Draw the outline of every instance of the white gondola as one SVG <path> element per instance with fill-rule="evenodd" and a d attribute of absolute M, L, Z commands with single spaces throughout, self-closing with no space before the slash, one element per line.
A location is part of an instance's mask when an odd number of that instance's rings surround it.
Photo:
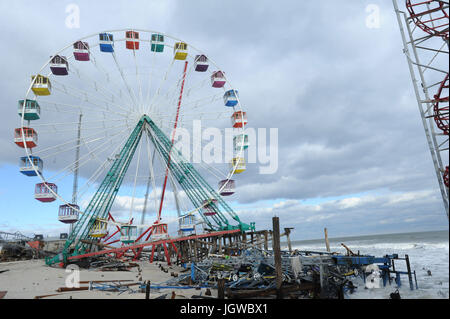
<path fill-rule="evenodd" d="M 64 205 L 61 205 L 59 208 L 58 220 L 63 223 L 70 224 L 77 222 L 79 217 L 79 206 L 74 204 L 68 204 Z"/>

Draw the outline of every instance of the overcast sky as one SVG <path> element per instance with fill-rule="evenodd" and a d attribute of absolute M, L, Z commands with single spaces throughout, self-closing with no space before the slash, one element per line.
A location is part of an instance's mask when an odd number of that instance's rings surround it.
<path fill-rule="evenodd" d="M 225 70 L 240 94 L 241 101 L 248 113 L 250 128 L 278 128 L 278 172 L 261 176 L 256 165 L 250 165 L 246 173 L 239 176 L 239 187 L 232 199 L 233 206 L 244 221 L 255 221 L 258 229 L 271 227 L 271 216 L 280 216 L 281 227 L 294 227 L 293 239 L 322 238 L 324 226 L 329 229 L 329 237 L 449 229 L 417 107 L 406 61 L 402 51 L 400 34 L 391 1 L 320 0 L 314 1 L 161 1 L 141 1 L 0 1 L 0 38 L 2 43 L 0 143 L 0 230 L 33 233 L 56 233 L 63 229 L 55 220 L 54 210 L 42 209 L 29 193 L 35 182 L 18 173 L 17 160 L 24 153 L 12 141 L 13 131 L 19 124 L 16 108 L 17 100 L 22 98 L 29 84 L 29 77 L 37 71 L 51 54 L 76 39 L 105 30 L 132 27 L 140 29 L 158 30 L 182 39 L 205 51 Z M 73 3 L 80 8 L 80 28 L 66 28 L 66 6 Z M 366 23 L 369 13 L 365 10 L 371 3 L 379 7 L 380 23 L 378 28 L 368 28 Z"/>

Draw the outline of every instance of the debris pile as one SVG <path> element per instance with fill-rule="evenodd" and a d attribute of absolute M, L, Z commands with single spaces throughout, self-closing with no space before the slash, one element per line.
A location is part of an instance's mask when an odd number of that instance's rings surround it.
<path fill-rule="evenodd" d="M 223 289 L 226 297 L 231 299 L 252 298 L 273 298 L 280 295 L 284 298 L 299 298 L 344 299 L 346 295 L 352 294 L 358 287 L 353 283 L 360 278 L 364 281 L 366 286 L 360 288 L 379 288 L 394 281 L 400 288 L 401 284 L 400 275 L 404 274 L 408 275 L 411 289 L 414 289 L 413 276 L 415 281 L 415 272 L 410 271 L 408 255 L 401 259 L 396 255 L 387 255 L 383 257 L 377 257 L 365 255 L 358 255 L 352 256 L 333 253 L 306 251 L 281 251 L 281 262 L 282 284 L 281 290 L 277 288 L 276 282 L 277 278 L 275 260 L 273 251 L 253 247 L 240 250 L 240 254 L 234 256 L 211 254 L 199 263 L 191 262 L 190 267 L 186 266 L 190 271 L 151 288 L 173 288 L 182 286 L 188 287 L 215 288 L 219 290 Z M 401 271 L 395 270 L 394 260 L 406 260 L 408 271 Z M 417 280 L 415 286 L 417 290 Z"/>

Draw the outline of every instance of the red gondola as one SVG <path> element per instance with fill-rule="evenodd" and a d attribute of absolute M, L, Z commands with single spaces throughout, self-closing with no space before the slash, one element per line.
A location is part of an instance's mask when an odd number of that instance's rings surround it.
<path fill-rule="evenodd" d="M 240 111 L 234 112 L 231 118 L 232 120 L 232 126 L 235 128 L 241 128 L 246 125 L 247 125 L 247 117 L 246 112 Z"/>
<path fill-rule="evenodd" d="M 37 144 L 38 138 L 37 133 L 34 129 L 26 127 L 22 127 L 24 128 L 16 128 L 15 131 L 14 142 L 20 147 L 24 148 L 26 144 L 27 149 L 28 148 L 33 148 L 37 146 Z M 25 144 L 24 146 L 24 141 L 22 135 L 22 131 L 25 138 Z"/>
<path fill-rule="evenodd" d="M 129 49 L 134 50 L 138 50 L 139 48 L 139 33 L 134 31 L 126 31 L 126 48 Z"/>

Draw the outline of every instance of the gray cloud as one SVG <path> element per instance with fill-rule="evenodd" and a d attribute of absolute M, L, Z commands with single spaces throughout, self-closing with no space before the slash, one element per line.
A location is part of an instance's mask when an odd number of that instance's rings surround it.
<path fill-rule="evenodd" d="M 132 6 L 127 2 L 106 3 L 79 1 L 81 13 L 81 30 L 64 28 L 65 5 L 47 2 L 36 4 L 16 1 L 6 7 L 5 3 L 0 4 L 2 35 L 2 42 L 9 45 L 4 54 L 4 77 L 0 80 L 5 92 L 0 98 L 3 108 L 0 130 L 0 161 L 15 164 L 21 153 L 11 141 L 13 128 L 17 126 L 16 104 L 29 84 L 29 76 L 42 65 L 49 55 L 75 39 L 101 30 L 133 26 L 163 31 L 183 39 L 204 51 L 226 71 L 235 87 L 239 90 L 243 107 L 247 110 L 250 127 L 273 127 L 279 130 L 279 169 L 275 175 L 259 175 L 257 165 L 248 165 L 248 170 L 236 177 L 238 192 L 230 198 L 244 204 L 258 203 L 262 200 L 282 200 L 283 206 L 256 210 L 270 214 L 277 210 L 283 219 L 300 221 L 319 228 L 326 223 L 345 229 L 345 223 L 355 218 L 368 225 L 360 231 L 374 232 L 378 229 L 393 229 L 403 223 L 427 226 L 424 216 L 438 216 L 443 214 L 432 164 L 414 98 L 405 58 L 402 53 L 400 36 L 391 3 L 379 2 L 382 16 L 380 29 L 365 28 L 366 5 L 374 1 L 351 2 L 317 1 L 308 3 L 288 1 L 231 2 L 205 1 L 166 1 L 138 2 Z M 344 210 L 333 211 L 341 202 L 320 206 L 323 213 L 313 215 L 315 208 L 299 204 L 295 201 L 311 198 L 341 196 L 378 190 L 392 194 L 373 199 L 365 197 L 365 202 Z M 396 203 L 393 199 L 403 194 L 409 194 L 408 200 Z M 383 217 L 385 224 L 373 217 L 382 213 L 399 217 Z M 30 29 L 28 21 L 39 21 L 39 28 Z M 92 164 L 83 175 L 88 176 L 96 166 Z M 132 175 L 124 183 L 133 185 Z M 211 183 L 217 179 L 207 176 Z M 243 216 L 254 217 L 243 211 Z M 308 217 L 299 217 L 304 212 Z"/>

